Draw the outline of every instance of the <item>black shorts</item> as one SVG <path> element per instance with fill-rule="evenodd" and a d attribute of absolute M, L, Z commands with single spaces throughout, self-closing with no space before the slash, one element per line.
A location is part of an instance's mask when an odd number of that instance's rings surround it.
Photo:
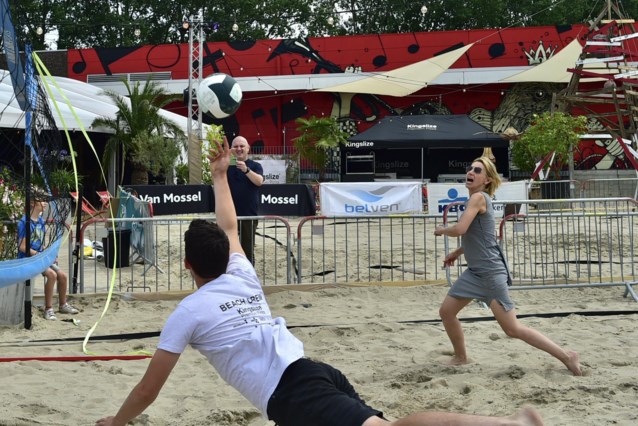
<path fill-rule="evenodd" d="M 343 374 L 338 370 L 329 365 L 311 360 L 302 358 L 288 366 L 269 400 L 267 410 L 268 418 L 273 421 L 279 426 L 361 426 L 365 420 L 373 416 L 382 417 L 382 412 L 373 409 L 364 403 Z"/>

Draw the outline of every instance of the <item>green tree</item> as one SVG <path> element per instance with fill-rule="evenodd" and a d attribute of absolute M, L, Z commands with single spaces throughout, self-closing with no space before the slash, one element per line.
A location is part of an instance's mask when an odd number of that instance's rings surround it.
<path fill-rule="evenodd" d="M 535 164 L 553 152 L 555 156 L 551 169 L 556 180 L 560 180 L 560 173 L 568 161 L 573 149 L 580 141 L 580 135 L 584 133 L 586 129 L 587 120 L 586 116 L 573 116 L 558 112 L 554 113 L 546 112 L 541 115 L 535 115 L 532 123 L 517 141 L 513 142 L 512 151 L 512 161 L 520 170 L 531 172 L 535 169 Z"/>
<path fill-rule="evenodd" d="M 44 48 L 45 33 L 55 30 L 59 33 L 58 49 L 90 47 L 121 47 L 142 44 L 155 44 L 187 42 L 187 33 L 181 30 L 184 20 L 202 11 L 207 34 L 206 39 L 211 41 L 250 40 L 312 36 L 393 33 L 511 27 L 586 23 L 602 11 L 604 1 L 594 5 L 588 0 L 557 1 L 553 0 L 430 0 L 419 2 L 408 0 L 377 0 L 373 2 L 360 0 L 227 0 L 223 2 L 213 2 L 202 0 L 22 0 L 9 2 L 20 42 L 30 40 L 36 50 Z M 638 0 L 624 0 L 620 6 L 627 17 L 638 17 Z M 36 34 L 37 27 L 43 28 L 43 34 Z M 420 11 L 423 6 L 428 7 L 425 14 Z M 140 29 L 139 36 L 134 35 L 136 29 Z M 333 24 L 328 24 L 328 18 L 332 18 Z"/>
<path fill-rule="evenodd" d="M 94 120 L 92 127 L 104 127 L 113 131 L 113 135 L 108 139 L 105 149 L 103 160 L 106 165 L 119 156 L 121 162 L 119 183 L 122 182 L 126 159 L 133 165 L 131 184 L 148 184 L 148 172 L 165 175 L 171 173 L 180 150 L 184 147 L 187 138 L 179 126 L 159 113 L 159 109 L 174 101 L 181 99 L 181 95 L 168 95 L 165 90 L 149 79 L 143 86 L 138 82 L 131 88 L 128 82 L 124 82 L 129 97 L 125 98 L 114 92 L 104 92 L 118 108 L 115 118 L 102 117 Z"/>
<path fill-rule="evenodd" d="M 325 171 L 329 151 L 337 148 L 341 145 L 346 143 L 349 134 L 341 130 L 339 123 L 333 117 L 320 117 L 312 116 L 307 119 L 302 117 L 295 120 L 298 125 L 296 129 L 301 135 L 293 140 L 294 144 L 298 151 L 301 158 L 310 162 L 319 172 L 319 180 L 323 181 L 325 177 Z"/>

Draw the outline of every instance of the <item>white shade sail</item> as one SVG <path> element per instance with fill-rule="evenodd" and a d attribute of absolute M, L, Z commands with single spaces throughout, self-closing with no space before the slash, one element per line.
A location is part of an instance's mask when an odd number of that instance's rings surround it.
<path fill-rule="evenodd" d="M 60 88 L 59 92 L 49 79 L 49 86 L 53 92 L 53 96 L 61 113 L 58 113 L 51 99 L 49 99 L 49 104 L 58 128 L 62 131 L 64 122 L 68 130 L 80 130 L 82 126 L 86 131 L 101 132 L 110 132 L 106 129 L 92 128 L 93 120 L 100 117 L 115 118 L 117 108 L 108 96 L 104 95 L 104 90 L 95 86 L 72 79 L 61 77 L 53 77 Z M 8 71 L 0 69 L 0 128 L 16 128 L 23 129 L 25 125 L 25 112 L 20 109 L 14 95 L 14 91 Z M 186 133 L 187 129 L 187 117 L 161 109 L 158 113 L 176 124 Z M 67 98 L 79 120 L 76 119 L 67 103 Z"/>
<path fill-rule="evenodd" d="M 352 82 L 323 88 L 316 90 L 321 92 L 366 94 L 383 95 L 400 97 L 409 95 L 425 87 L 450 67 L 466 52 L 472 47 L 473 43 L 441 55 L 396 69 L 380 73 L 371 73 L 367 72 L 361 73 L 362 78 Z"/>

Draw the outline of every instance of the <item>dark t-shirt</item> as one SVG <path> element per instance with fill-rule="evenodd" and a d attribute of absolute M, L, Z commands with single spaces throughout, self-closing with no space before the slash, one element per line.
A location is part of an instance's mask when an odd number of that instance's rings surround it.
<path fill-rule="evenodd" d="M 227 173 L 229 185 L 237 216 L 258 216 L 259 194 L 258 186 L 251 182 L 247 175 L 243 173 L 240 169 L 235 166 L 230 166 Z M 246 165 L 254 172 L 263 176 L 263 168 L 259 163 L 247 158 Z"/>

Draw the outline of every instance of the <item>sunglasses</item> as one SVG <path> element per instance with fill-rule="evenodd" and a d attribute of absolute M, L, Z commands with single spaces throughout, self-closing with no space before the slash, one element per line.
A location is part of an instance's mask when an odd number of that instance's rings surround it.
<path fill-rule="evenodd" d="M 479 167 L 468 166 L 467 168 L 466 166 L 466 173 L 468 173 L 472 171 L 476 174 L 481 174 L 483 170 L 483 168 Z"/>

